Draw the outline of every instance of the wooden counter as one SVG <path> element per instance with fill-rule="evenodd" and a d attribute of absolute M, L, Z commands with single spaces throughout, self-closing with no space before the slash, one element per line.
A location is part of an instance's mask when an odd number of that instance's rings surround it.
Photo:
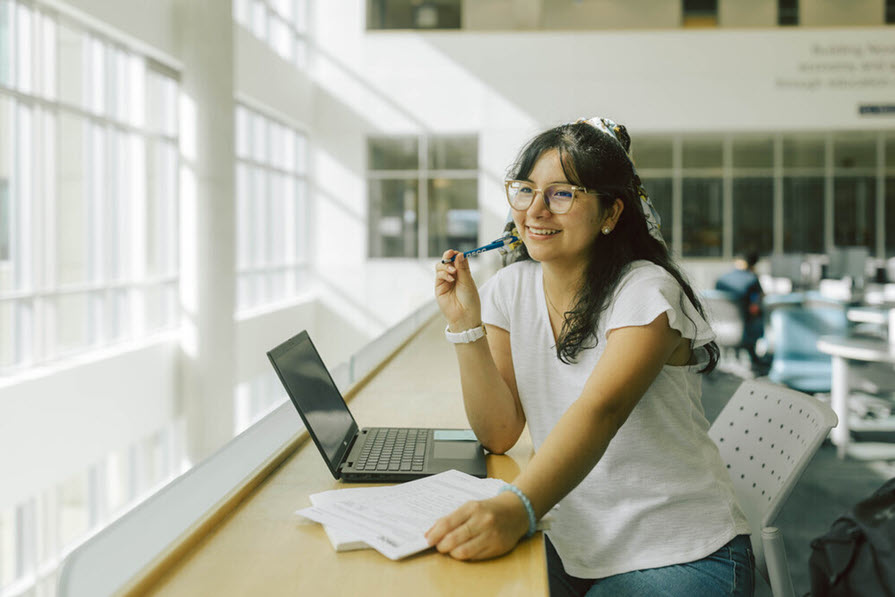
<path fill-rule="evenodd" d="M 304 521 L 293 512 L 310 504 L 307 495 L 324 490 L 361 485 L 334 481 L 312 441 L 305 441 L 206 536 L 200 538 L 190 552 L 137 587 L 136 593 L 164 596 L 329 595 L 507 595 L 548 595 L 548 586 L 542 533 L 521 542 L 511 554 L 493 560 L 471 563 L 458 562 L 431 550 L 394 563 L 373 550 L 335 553 L 321 526 Z M 398 426 L 467 427 L 461 396 L 457 365 L 452 347 L 443 340 L 443 322 L 438 318 L 428 324 L 348 401 L 359 426 L 393 425 Z M 489 476 L 512 480 L 532 455 L 527 430 L 515 448 L 503 456 L 488 455 Z"/>

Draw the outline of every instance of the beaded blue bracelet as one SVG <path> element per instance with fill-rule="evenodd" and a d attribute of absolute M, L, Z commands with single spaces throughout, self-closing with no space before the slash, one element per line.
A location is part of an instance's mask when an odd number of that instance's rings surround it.
<path fill-rule="evenodd" d="M 536 529 L 537 522 L 533 507 L 527 496 L 517 487 L 511 484 L 506 484 L 500 489 L 499 494 L 509 490 L 516 495 L 522 502 L 528 515 L 529 523 L 528 531 L 525 536 L 530 537 L 533 535 Z"/>

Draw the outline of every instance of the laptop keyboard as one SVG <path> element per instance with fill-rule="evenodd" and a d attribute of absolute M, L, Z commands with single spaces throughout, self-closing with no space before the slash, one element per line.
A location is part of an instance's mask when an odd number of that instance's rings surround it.
<path fill-rule="evenodd" d="M 389 428 L 373 428 L 368 431 L 366 440 L 355 466 L 355 470 L 376 471 L 422 471 L 425 461 L 427 429 Z"/>

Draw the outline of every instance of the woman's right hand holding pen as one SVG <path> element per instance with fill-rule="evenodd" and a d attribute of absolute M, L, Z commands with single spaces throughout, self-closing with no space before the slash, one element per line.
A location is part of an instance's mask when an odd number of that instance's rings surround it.
<path fill-rule="evenodd" d="M 455 256 L 453 262 L 437 264 L 436 269 L 435 294 L 440 309 L 448 321 L 451 331 L 458 332 L 481 325 L 481 312 L 479 295 L 475 282 L 472 277 L 468 259 L 460 252 L 453 250 L 448 250 L 442 255 L 445 260 Z"/>

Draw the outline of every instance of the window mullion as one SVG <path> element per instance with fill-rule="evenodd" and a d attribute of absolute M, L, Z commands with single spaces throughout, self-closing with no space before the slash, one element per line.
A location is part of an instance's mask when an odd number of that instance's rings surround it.
<path fill-rule="evenodd" d="M 428 160 L 428 137 L 422 134 L 419 139 L 419 147 L 418 154 L 419 164 L 418 185 L 417 226 L 418 238 L 417 243 L 417 258 L 424 259 L 428 256 Z"/>

